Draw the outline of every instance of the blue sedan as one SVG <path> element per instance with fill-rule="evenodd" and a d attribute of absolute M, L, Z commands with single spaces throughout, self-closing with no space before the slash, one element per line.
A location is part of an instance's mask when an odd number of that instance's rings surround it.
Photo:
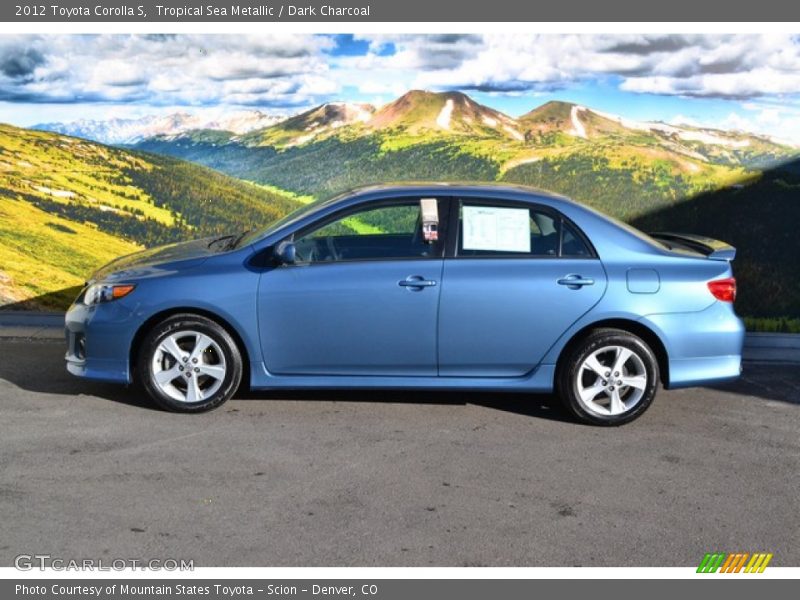
<path fill-rule="evenodd" d="M 138 381 L 158 405 L 173 411 L 196 412 L 212 409 L 229 399 L 245 380 L 252 389 L 354 388 L 472 390 L 556 394 L 578 420 L 601 425 L 618 425 L 638 418 L 652 403 L 660 383 L 669 388 L 709 384 L 739 376 L 744 330 L 732 307 L 737 287 L 730 268 L 736 250 L 721 242 L 693 235 L 666 233 L 647 235 L 581 204 L 524 187 L 429 184 L 366 188 L 304 207 L 277 222 L 251 232 L 149 249 L 114 261 L 97 271 L 66 314 L 67 370 L 78 376 L 127 384 Z"/>

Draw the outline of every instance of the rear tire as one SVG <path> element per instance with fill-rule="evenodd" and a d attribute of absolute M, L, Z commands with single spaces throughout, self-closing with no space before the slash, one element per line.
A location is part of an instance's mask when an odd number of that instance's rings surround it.
<path fill-rule="evenodd" d="M 242 378 L 242 358 L 236 343 L 228 332 L 213 320 L 198 315 L 180 314 L 168 318 L 158 324 L 147 333 L 142 343 L 137 360 L 137 372 L 139 380 L 153 401 L 161 407 L 171 411 L 189 413 L 205 412 L 221 405 L 236 393 Z"/>
<path fill-rule="evenodd" d="M 567 409 L 578 419 L 585 423 L 606 426 L 622 425 L 638 418 L 649 408 L 655 397 L 659 376 L 657 359 L 647 344 L 638 337 L 624 330 L 605 328 L 594 330 L 572 347 L 562 361 L 557 380 L 558 395 Z"/>

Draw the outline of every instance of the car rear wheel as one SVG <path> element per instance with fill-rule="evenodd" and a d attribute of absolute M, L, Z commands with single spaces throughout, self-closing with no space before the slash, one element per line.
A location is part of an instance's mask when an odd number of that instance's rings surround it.
<path fill-rule="evenodd" d="M 558 392 L 561 399 L 570 412 L 583 422 L 609 426 L 627 423 L 641 416 L 654 400 L 659 376 L 656 357 L 646 343 L 638 337 L 626 331 L 614 329 L 599 329 L 592 332 L 572 348 L 559 371 Z"/>
<path fill-rule="evenodd" d="M 153 400 L 160 406 L 168 410 L 179 412 L 203 412 L 217 407 L 232 397 L 238 388 L 242 377 L 242 359 L 236 343 L 225 329 L 215 322 L 204 317 L 186 314 L 172 316 L 155 326 L 144 338 L 137 362 L 137 372 L 143 386 Z"/>

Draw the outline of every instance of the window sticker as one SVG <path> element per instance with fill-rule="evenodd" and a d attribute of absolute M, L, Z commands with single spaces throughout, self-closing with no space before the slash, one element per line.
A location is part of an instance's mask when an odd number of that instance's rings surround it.
<path fill-rule="evenodd" d="M 462 210 L 463 236 L 462 249 L 467 250 L 482 250 L 516 252 L 530 253 L 531 249 L 529 209 L 525 209 L 479 206 L 464 206 Z"/>
<path fill-rule="evenodd" d="M 438 240 L 438 228 L 439 224 L 438 205 L 437 199 L 433 198 L 422 198 L 420 201 L 422 225 L 422 230 L 425 241 L 431 243 Z"/>

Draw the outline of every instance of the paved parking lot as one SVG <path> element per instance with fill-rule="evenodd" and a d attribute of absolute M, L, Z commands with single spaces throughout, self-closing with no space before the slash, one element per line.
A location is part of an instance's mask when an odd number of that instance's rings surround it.
<path fill-rule="evenodd" d="M 151 409 L 138 391 L 73 379 L 63 370 L 60 342 L 0 340 L 0 565 L 10 567 L 16 554 L 46 553 L 64 558 L 193 558 L 197 566 L 503 566 L 563 566 L 696 565 L 706 551 L 773 551 L 773 565 L 800 566 L 800 367 L 748 365 L 742 382 L 717 388 L 662 392 L 649 412 L 637 422 L 616 430 L 573 424 L 549 396 L 364 392 L 249 394 L 205 415 L 178 416 Z"/>

